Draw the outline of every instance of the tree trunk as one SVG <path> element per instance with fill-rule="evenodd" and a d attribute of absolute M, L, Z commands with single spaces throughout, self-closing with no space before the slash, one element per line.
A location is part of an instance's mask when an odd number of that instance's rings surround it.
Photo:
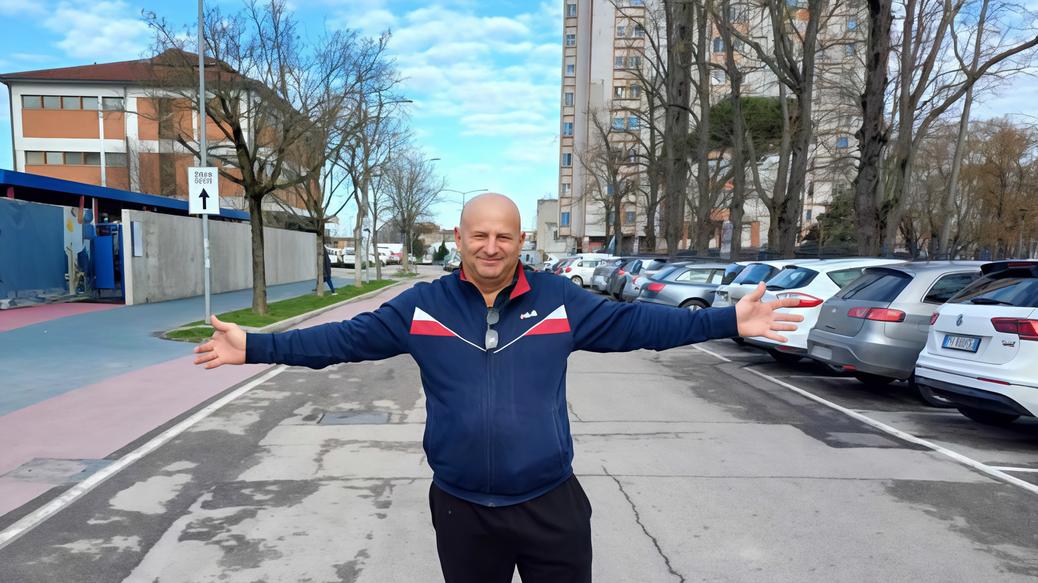
<path fill-rule="evenodd" d="M 320 228 L 316 234 L 317 254 L 317 275 L 315 292 L 318 297 L 322 297 L 324 294 L 325 279 L 324 278 L 324 262 L 326 258 L 327 252 L 325 248 L 325 240 L 323 230 L 323 221 L 317 220 Z"/>
<path fill-rule="evenodd" d="M 252 311 L 260 316 L 268 313 L 265 274 L 265 266 L 264 255 L 265 251 L 262 206 L 262 196 L 246 193 L 249 205 L 250 221 L 253 280 L 252 291 Z"/>
<path fill-rule="evenodd" d="M 374 249 L 376 273 L 376 280 L 382 280 L 382 267 L 381 256 L 378 251 L 377 238 L 377 219 L 378 213 L 373 211 L 372 216 L 372 221 L 371 234 L 369 237 L 369 245 Z"/>
<path fill-rule="evenodd" d="M 692 29 L 694 22 L 694 12 L 692 2 L 665 1 L 667 24 L 669 74 L 666 80 L 667 108 L 665 120 L 666 180 L 666 239 L 668 256 L 672 258 L 676 255 L 683 230 L 685 211 L 685 200 L 689 177 L 689 161 L 687 153 L 687 138 L 689 131 L 689 114 L 692 56 Z"/>
<path fill-rule="evenodd" d="M 410 271 L 410 255 L 409 251 L 411 238 L 410 230 L 406 229 L 404 233 L 404 238 L 401 255 L 402 256 L 401 265 L 401 270 L 406 273 Z"/>
<path fill-rule="evenodd" d="M 871 257 L 879 252 L 881 232 L 879 223 L 878 202 L 881 198 L 880 171 L 883 154 L 889 137 L 885 122 L 884 109 L 888 76 L 889 57 L 891 49 L 890 36 L 893 19 L 892 0 L 868 0 L 869 22 L 869 33 L 866 58 L 865 85 L 860 99 L 863 121 L 857 134 L 860 156 L 858 172 L 854 182 L 854 202 L 859 254 Z"/>
<path fill-rule="evenodd" d="M 711 148 L 710 141 L 710 107 L 711 103 L 710 52 L 710 28 L 707 16 L 708 7 L 705 3 L 710 0 L 704 0 L 696 3 L 696 65 L 698 81 L 695 87 L 698 107 L 698 121 L 696 149 L 697 167 L 696 185 L 697 189 L 697 200 L 695 218 L 695 239 L 694 248 L 697 253 L 705 254 L 709 246 L 709 242 L 713 233 L 712 218 L 715 200 L 714 189 L 711 183 L 711 172 L 709 156 Z"/>
<path fill-rule="evenodd" d="M 732 236 L 729 250 L 731 259 L 737 259 L 741 253 L 742 233 L 742 223 L 744 214 L 746 181 L 745 131 L 745 122 L 741 99 L 742 74 L 735 62 L 731 31 L 727 27 L 731 25 L 727 20 L 728 11 L 726 10 L 724 33 L 726 68 L 731 88 L 732 120 L 732 145 L 733 149 L 732 160 L 733 170 L 732 195 L 729 207 L 729 220 L 732 227 Z"/>

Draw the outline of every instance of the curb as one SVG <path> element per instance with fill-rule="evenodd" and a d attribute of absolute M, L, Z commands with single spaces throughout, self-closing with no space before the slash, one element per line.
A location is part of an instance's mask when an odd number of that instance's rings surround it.
<path fill-rule="evenodd" d="M 416 279 L 415 277 L 408 280 L 401 280 L 394 283 L 366 293 L 326 306 L 271 324 L 261 328 L 247 327 L 242 327 L 246 332 L 255 333 L 271 333 L 284 331 L 299 323 L 322 314 L 331 310 L 353 302 L 369 298 L 380 293 Z"/>

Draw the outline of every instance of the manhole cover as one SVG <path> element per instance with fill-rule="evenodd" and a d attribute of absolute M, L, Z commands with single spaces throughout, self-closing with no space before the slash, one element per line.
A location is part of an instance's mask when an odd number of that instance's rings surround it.
<path fill-rule="evenodd" d="M 389 413 L 385 412 L 326 412 L 318 422 L 318 424 L 329 425 L 348 425 L 355 424 L 359 425 L 374 424 L 384 424 L 389 422 Z"/>
<path fill-rule="evenodd" d="M 23 481 L 56 484 L 69 484 L 79 482 L 112 463 L 112 460 L 94 459 L 65 459 L 35 458 L 2 476 Z"/>

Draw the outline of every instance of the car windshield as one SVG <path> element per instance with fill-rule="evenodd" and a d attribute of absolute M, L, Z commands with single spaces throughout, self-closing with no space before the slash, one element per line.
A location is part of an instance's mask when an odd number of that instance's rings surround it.
<path fill-rule="evenodd" d="M 655 271 L 660 269 L 666 264 L 665 260 L 652 259 L 644 262 L 642 266 L 642 271 Z"/>
<path fill-rule="evenodd" d="M 748 265 L 731 283 L 736 284 L 756 284 L 768 278 L 773 272 L 773 268 L 766 264 L 758 264 Z"/>
<path fill-rule="evenodd" d="M 745 266 L 737 264 L 733 264 L 726 267 L 724 275 L 721 284 L 725 285 L 729 284 L 744 270 Z"/>
<path fill-rule="evenodd" d="M 1034 308 L 1038 306 L 1038 278 L 1032 277 L 1018 277 L 1001 271 L 980 279 L 952 298 L 948 303 L 957 304 L 970 303 L 992 305 L 1003 305 Z"/>
<path fill-rule="evenodd" d="M 653 279 L 660 280 L 664 280 L 676 272 L 684 268 L 672 266 L 668 266 L 659 270 L 653 277 Z"/>
<path fill-rule="evenodd" d="M 772 291 L 793 289 L 802 287 L 810 283 L 818 274 L 818 272 L 807 268 L 791 266 L 784 269 L 777 275 L 767 282 L 767 289 Z"/>
<path fill-rule="evenodd" d="M 851 299 L 865 301 L 892 302 L 912 280 L 911 276 L 903 272 L 883 270 L 869 270 L 848 284 L 839 295 L 842 299 L 851 300 Z"/>

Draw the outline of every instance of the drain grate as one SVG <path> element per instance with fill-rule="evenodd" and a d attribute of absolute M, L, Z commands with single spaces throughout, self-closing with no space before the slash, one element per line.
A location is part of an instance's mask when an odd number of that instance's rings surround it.
<path fill-rule="evenodd" d="M 317 423 L 323 425 L 355 425 L 378 424 L 385 424 L 389 422 L 390 414 L 386 412 L 353 412 L 326 412 Z"/>
<path fill-rule="evenodd" d="M 1 476 L 7 478 L 30 482 L 57 484 L 71 484 L 81 481 L 112 463 L 113 460 L 95 459 L 69 459 L 35 458 Z"/>

